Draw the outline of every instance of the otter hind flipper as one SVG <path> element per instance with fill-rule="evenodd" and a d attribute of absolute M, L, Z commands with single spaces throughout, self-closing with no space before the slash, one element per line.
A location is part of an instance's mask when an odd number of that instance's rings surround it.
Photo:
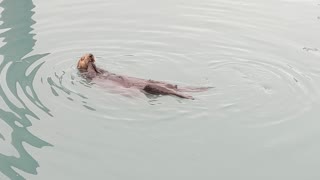
<path fill-rule="evenodd" d="M 167 95 L 168 93 L 164 91 L 163 90 L 163 86 L 161 89 L 160 86 L 148 84 L 149 85 L 146 85 L 143 89 L 144 91 L 150 94 L 159 95 Z"/>
<path fill-rule="evenodd" d="M 157 95 L 173 95 L 177 96 L 181 98 L 191 99 L 195 99 L 192 96 L 186 95 L 183 94 L 175 91 L 171 89 L 169 89 L 166 87 L 159 85 L 153 84 L 149 84 L 147 85 L 142 89 L 147 93 Z"/>

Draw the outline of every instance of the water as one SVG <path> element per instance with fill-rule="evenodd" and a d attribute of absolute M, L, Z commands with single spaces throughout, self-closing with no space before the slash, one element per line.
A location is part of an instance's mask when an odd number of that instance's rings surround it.
<path fill-rule="evenodd" d="M 1 0 L 0 37 L 0 179 L 173 179 L 267 179 L 319 179 L 320 175 L 317 168 L 320 164 L 319 151 L 320 124 L 319 119 L 320 41 L 318 37 L 320 26 L 320 1 L 284 0 L 258 1 L 254 0 L 235 1 L 222 0 L 120 1 L 113 0 L 77 1 Z M 169 97 L 150 98 L 130 90 L 126 95 L 116 93 L 101 85 L 86 81 L 80 77 L 76 69 L 76 61 L 86 52 L 92 52 L 96 57 L 98 66 L 113 72 L 147 79 L 162 80 L 181 85 L 212 86 L 216 88 L 200 93 L 193 93 L 195 101 Z"/>

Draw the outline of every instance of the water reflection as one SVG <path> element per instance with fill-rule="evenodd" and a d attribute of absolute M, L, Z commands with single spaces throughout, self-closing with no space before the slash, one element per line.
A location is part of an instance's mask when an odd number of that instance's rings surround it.
<path fill-rule="evenodd" d="M 35 76 L 42 63 L 37 62 L 43 57 L 48 54 L 27 55 L 32 51 L 36 41 L 34 38 L 35 34 L 32 34 L 32 25 L 36 23 L 32 18 L 34 5 L 32 0 L 3 0 L 0 5 L 3 9 L 0 20 L 3 22 L 0 26 L 3 32 L 0 36 L 5 44 L 0 49 L 0 55 L 4 57 L 0 65 L 0 100 L 6 107 L 0 106 L 0 120 L 6 123 L 12 130 L 11 137 L 5 137 L 2 132 L 0 141 L 4 141 L 11 138 L 11 143 L 18 153 L 18 156 L 5 155 L 0 153 L 0 171 L 5 175 L 11 179 L 25 179 L 14 170 L 18 169 L 31 174 L 38 174 L 36 169 L 39 165 L 38 162 L 27 152 L 23 144 L 28 144 L 35 147 L 40 148 L 44 146 L 50 146 L 50 144 L 40 139 L 28 131 L 27 127 L 33 125 L 29 117 L 39 119 L 26 104 L 30 102 L 50 115 L 49 109 L 44 106 L 38 97 L 33 86 Z"/>

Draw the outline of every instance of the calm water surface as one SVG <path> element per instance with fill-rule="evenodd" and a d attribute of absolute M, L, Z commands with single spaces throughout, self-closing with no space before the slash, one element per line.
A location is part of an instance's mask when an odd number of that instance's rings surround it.
<path fill-rule="evenodd" d="M 217 179 L 222 180 L 245 179 L 254 180 L 319 179 L 320 153 L 320 95 L 320 19 L 320 2 L 297 0 L 244 0 L 239 2 L 231 0 L 166 0 L 162 1 L 148 0 L 131 1 L 127 0 L 87 0 L 51 1 L 29 0 L 1 0 L 0 8 L 0 179 L 20 180 L 25 179 L 39 180 L 74 179 L 156 180 Z M 76 68 L 76 61 L 86 52 L 92 52 L 96 57 L 98 66 L 113 72 L 148 79 L 163 80 L 181 85 L 214 86 L 210 91 L 192 94 L 197 99 L 193 101 L 170 97 L 147 97 L 142 94 L 131 91 L 125 94 L 118 94 L 100 84 L 89 82 L 80 77 Z"/>

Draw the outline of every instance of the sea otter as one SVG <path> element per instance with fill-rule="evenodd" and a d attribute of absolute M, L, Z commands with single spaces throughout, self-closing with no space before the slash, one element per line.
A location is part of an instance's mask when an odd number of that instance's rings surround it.
<path fill-rule="evenodd" d="M 146 94 L 163 95 L 173 95 L 182 98 L 190 99 L 194 99 L 192 96 L 181 93 L 184 92 L 199 92 L 204 91 L 208 89 L 208 87 L 202 87 L 198 88 L 190 87 L 179 87 L 175 85 L 161 81 L 148 80 L 132 77 L 114 74 L 102 69 L 96 67 L 95 62 L 95 57 L 90 53 L 82 56 L 79 60 L 77 66 L 80 72 L 84 74 L 86 78 L 92 79 L 94 78 L 98 78 L 106 80 L 111 81 L 120 86 L 127 88 L 135 88 Z"/>

